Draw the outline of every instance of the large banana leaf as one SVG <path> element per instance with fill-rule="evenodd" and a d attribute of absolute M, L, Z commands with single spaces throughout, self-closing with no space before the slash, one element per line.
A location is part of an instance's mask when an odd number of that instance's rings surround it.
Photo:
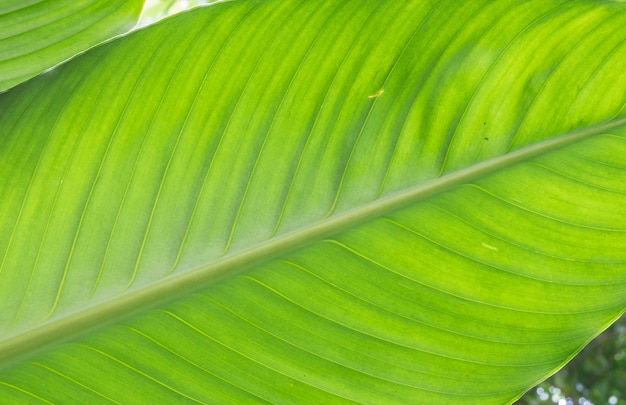
<path fill-rule="evenodd" d="M 16 85 L 34 76 L 77 53 L 125 31 L 133 27 L 137 20 L 143 4 L 142 0 L 0 0 L 0 92 Z"/>
<path fill-rule="evenodd" d="M 92 50 L 54 71 L 0 95 L 0 396 L 6 403 L 249 403 L 508 403 L 564 364 L 626 309 L 626 86 L 626 3 L 611 1 L 240 0 L 185 13 Z"/>

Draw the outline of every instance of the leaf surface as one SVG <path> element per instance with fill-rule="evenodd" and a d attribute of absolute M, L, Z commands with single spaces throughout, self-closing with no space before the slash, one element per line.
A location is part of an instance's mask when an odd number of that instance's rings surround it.
<path fill-rule="evenodd" d="M 193 10 L 98 47 L 54 71 L 0 96 L 0 342 L 0 395 L 14 402 L 225 403 L 507 403 L 560 367 L 623 312 L 626 304 L 626 141 L 625 99 L 626 3 L 583 1 L 306 1 L 245 0 Z"/>
<path fill-rule="evenodd" d="M 143 0 L 109 0 L 105 1 L 89 0 L 3 0 L 0 4 L 0 92 L 8 89 L 103 41 L 128 30 L 134 26 L 138 19 L 143 5 Z"/>

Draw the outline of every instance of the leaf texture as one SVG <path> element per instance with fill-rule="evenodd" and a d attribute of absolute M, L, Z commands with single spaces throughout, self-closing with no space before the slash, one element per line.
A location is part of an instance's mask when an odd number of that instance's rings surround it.
<path fill-rule="evenodd" d="M 12 87 L 101 42 L 126 31 L 133 27 L 137 21 L 143 5 L 143 0 L 124 0 L 105 1 L 83 0 L 3 0 L 0 4 L 0 92 Z"/>
<path fill-rule="evenodd" d="M 589 1 L 311 1 L 244 0 L 193 10 L 100 46 L 45 75 L 0 96 L 0 331 L 0 395 L 15 402 L 232 403 L 507 403 L 556 370 L 622 313 L 626 305 L 626 133 L 624 117 L 625 3 Z"/>

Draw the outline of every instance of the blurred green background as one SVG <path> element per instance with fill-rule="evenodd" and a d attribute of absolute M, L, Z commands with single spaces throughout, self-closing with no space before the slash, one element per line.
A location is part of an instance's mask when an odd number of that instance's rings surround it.
<path fill-rule="evenodd" d="M 559 405 L 587 405 L 596 404 L 626 405 L 626 315 L 621 318 L 593 341 L 559 372 L 531 390 L 517 402 L 517 404 L 528 405 L 551 404 L 555 403 Z"/>

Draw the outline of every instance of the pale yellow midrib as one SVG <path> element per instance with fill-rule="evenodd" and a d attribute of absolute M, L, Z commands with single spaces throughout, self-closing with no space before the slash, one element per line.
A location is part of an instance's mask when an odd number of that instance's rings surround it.
<path fill-rule="evenodd" d="M 424 199 L 453 187 L 543 154 L 626 125 L 626 116 L 622 116 L 601 124 L 574 131 L 471 166 L 394 194 L 389 195 L 349 211 L 336 215 L 300 230 L 272 239 L 246 250 L 237 252 L 195 269 L 163 279 L 148 286 L 125 293 L 109 300 L 64 317 L 52 320 L 25 331 L 0 340 L 0 363 L 4 363 L 0 368 L 48 345 L 69 339 L 78 335 L 164 303 L 179 298 L 183 295 L 207 286 L 218 279 L 239 273 L 301 247 Z"/>

